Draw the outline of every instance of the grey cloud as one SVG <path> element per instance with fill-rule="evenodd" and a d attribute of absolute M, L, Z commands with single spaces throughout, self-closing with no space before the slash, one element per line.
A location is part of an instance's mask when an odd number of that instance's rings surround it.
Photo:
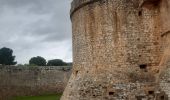
<path fill-rule="evenodd" d="M 69 17 L 70 1 L 68 0 L 0 0 L 0 47 L 6 46 L 12 48 L 16 54 L 18 62 L 20 63 L 24 63 L 28 62 L 29 57 L 33 56 L 40 55 L 46 56 L 47 59 L 51 58 L 60 57 L 66 60 L 71 60 L 72 58 L 71 52 L 69 48 L 70 48 L 72 43 L 71 38 L 71 25 Z M 51 52 L 55 50 L 57 51 L 55 52 Z M 58 46 L 58 49 L 55 47 Z M 62 50 L 62 49 L 66 49 L 67 50 Z"/>
<path fill-rule="evenodd" d="M 23 8 L 23 11 L 26 7 L 28 10 L 28 12 L 32 12 L 38 14 L 40 14 L 52 12 L 56 9 L 59 10 L 57 9 L 62 9 L 64 5 L 65 6 L 67 7 L 69 6 L 64 4 L 66 4 L 65 0 L 63 3 L 63 0 L 1 0 L 0 3 L 1 7 L 9 7 L 14 9 Z"/>

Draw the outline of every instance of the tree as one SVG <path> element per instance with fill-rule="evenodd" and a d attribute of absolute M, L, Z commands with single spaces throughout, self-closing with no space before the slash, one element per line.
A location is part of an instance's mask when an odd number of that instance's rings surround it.
<path fill-rule="evenodd" d="M 15 60 L 15 56 L 13 56 L 13 50 L 9 48 L 4 47 L 0 49 L 0 64 L 5 65 L 14 65 L 18 63 L 13 60 Z"/>
<path fill-rule="evenodd" d="M 46 61 L 43 57 L 37 56 L 38 57 L 33 57 L 29 60 L 29 64 L 32 65 L 42 66 L 46 66 Z"/>
<path fill-rule="evenodd" d="M 52 59 L 54 60 L 49 60 L 47 64 L 47 66 L 66 66 L 67 64 L 67 63 L 60 59 Z"/>

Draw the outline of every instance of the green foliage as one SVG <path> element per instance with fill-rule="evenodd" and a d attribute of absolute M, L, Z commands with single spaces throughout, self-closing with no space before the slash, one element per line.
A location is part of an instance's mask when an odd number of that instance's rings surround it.
<path fill-rule="evenodd" d="M 38 56 L 36 57 L 32 57 L 29 61 L 29 65 L 33 65 L 42 66 L 46 66 L 46 60 L 42 57 Z"/>
<path fill-rule="evenodd" d="M 54 60 L 49 60 L 47 64 L 47 66 L 67 66 L 67 63 L 60 59 L 52 59 Z"/>
<path fill-rule="evenodd" d="M 14 65 L 18 63 L 13 60 L 15 60 L 15 56 L 13 56 L 13 50 L 9 48 L 4 47 L 0 49 L 0 64 L 5 65 Z"/>

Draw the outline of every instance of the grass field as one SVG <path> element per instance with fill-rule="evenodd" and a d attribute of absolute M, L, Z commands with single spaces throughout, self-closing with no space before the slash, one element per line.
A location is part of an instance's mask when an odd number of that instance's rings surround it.
<path fill-rule="evenodd" d="M 44 95 L 42 96 L 30 96 L 20 97 L 16 97 L 10 100 L 60 100 L 61 95 Z"/>

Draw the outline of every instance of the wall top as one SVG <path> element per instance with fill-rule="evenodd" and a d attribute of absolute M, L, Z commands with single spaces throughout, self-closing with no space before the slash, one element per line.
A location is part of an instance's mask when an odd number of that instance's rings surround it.
<path fill-rule="evenodd" d="M 72 69 L 72 66 L 15 66 L 5 65 L 7 66 L 0 65 L 0 71 L 3 70 L 65 70 L 63 71 L 68 70 Z"/>
<path fill-rule="evenodd" d="M 73 0 L 71 4 L 71 9 L 70 14 L 71 18 L 74 13 L 75 12 L 79 9 L 87 5 L 98 1 L 103 1 L 101 0 Z"/>

